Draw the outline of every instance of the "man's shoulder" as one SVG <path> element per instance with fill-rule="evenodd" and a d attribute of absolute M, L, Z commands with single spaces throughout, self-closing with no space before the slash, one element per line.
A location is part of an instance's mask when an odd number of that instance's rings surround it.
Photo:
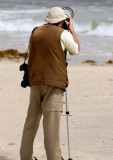
<path fill-rule="evenodd" d="M 66 39 L 64 38 L 69 39 L 67 38 L 71 39 L 70 38 L 72 39 L 73 38 L 71 33 L 67 30 L 63 30 L 62 34 L 61 35 L 61 39 Z"/>

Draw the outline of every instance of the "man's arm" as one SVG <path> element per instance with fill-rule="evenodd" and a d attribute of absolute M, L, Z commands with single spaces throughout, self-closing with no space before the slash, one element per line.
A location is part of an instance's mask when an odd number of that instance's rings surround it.
<path fill-rule="evenodd" d="M 66 25 L 69 26 L 70 33 L 72 34 L 74 40 L 78 45 L 78 50 L 80 53 L 80 47 L 79 42 L 75 33 L 72 20 L 70 17 L 70 23 L 65 20 Z"/>

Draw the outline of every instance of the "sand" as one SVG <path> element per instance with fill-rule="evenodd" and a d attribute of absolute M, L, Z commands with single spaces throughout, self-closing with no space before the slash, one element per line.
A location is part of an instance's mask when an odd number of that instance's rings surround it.
<path fill-rule="evenodd" d="M 71 151 L 71 158 L 74 160 L 113 160 L 113 65 L 97 65 L 81 64 L 79 65 L 69 65 L 68 70 L 69 80 L 70 84 L 68 88 L 68 97 L 70 112 L 69 123 L 70 121 L 70 129 Z M 24 123 L 27 111 L 29 100 L 29 94 L 30 88 L 23 89 L 20 85 L 22 79 L 23 73 L 19 71 L 19 67 L 22 62 L 16 62 L 16 60 L 2 60 L 0 63 L 0 160 L 19 160 L 19 150 L 21 141 L 21 137 Z M 34 155 L 38 157 L 39 160 L 47 160 L 43 144 L 43 136 L 42 121 L 40 127 L 35 140 L 34 149 Z M 66 121 L 65 110 L 65 99 L 64 102 L 64 111 L 62 115 L 61 128 L 61 143 L 62 155 L 64 158 L 66 160 L 68 159 L 67 138 Z"/>

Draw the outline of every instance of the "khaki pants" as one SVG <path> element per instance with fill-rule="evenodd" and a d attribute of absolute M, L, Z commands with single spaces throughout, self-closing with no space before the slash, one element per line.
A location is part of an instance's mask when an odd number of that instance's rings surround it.
<path fill-rule="evenodd" d="M 47 158 L 49 160 L 61 160 L 60 144 L 59 140 L 60 124 L 60 120 L 63 104 L 63 90 L 55 87 L 42 84 L 36 84 L 38 85 L 33 85 L 31 88 L 30 98 L 30 102 L 26 119 L 23 132 L 22 140 L 21 144 L 20 153 L 21 160 L 32 160 L 33 154 L 33 145 L 34 139 L 36 135 L 39 125 L 40 120 L 42 115 L 43 115 L 43 119 L 44 139 L 44 144 L 46 152 Z"/>

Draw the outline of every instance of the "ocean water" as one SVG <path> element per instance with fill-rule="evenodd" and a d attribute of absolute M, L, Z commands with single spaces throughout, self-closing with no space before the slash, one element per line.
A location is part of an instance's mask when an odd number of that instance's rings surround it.
<path fill-rule="evenodd" d="M 74 11 L 75 14 L 73 19 L 75 31 L 80 42 L 81 52 L 80 56 L 73 58 L 69 55 L 69 59 L 71 59 L 71 62 L 77 63 L 78 62 L 87 59 L 91 59 L 95 60 L 100 63 L 102 63 L 108 60 L 113 58 L 113 0 L 84 0 L 56 0 L 58 1 L 50 0 L 25 0 L 27 1 L 21 0 L 0 0 L 0 50 L 9 49 L 9 48 L 18 49 L 18 50 L 23 52 L 27 50 L 30 34 L 32 30 L 35 26 L 39 26 L 45 23 L 44 19 L 48 12 L 50 7 L 57 6 L 63 7 L 67 6 L 71 7 Z"/>

